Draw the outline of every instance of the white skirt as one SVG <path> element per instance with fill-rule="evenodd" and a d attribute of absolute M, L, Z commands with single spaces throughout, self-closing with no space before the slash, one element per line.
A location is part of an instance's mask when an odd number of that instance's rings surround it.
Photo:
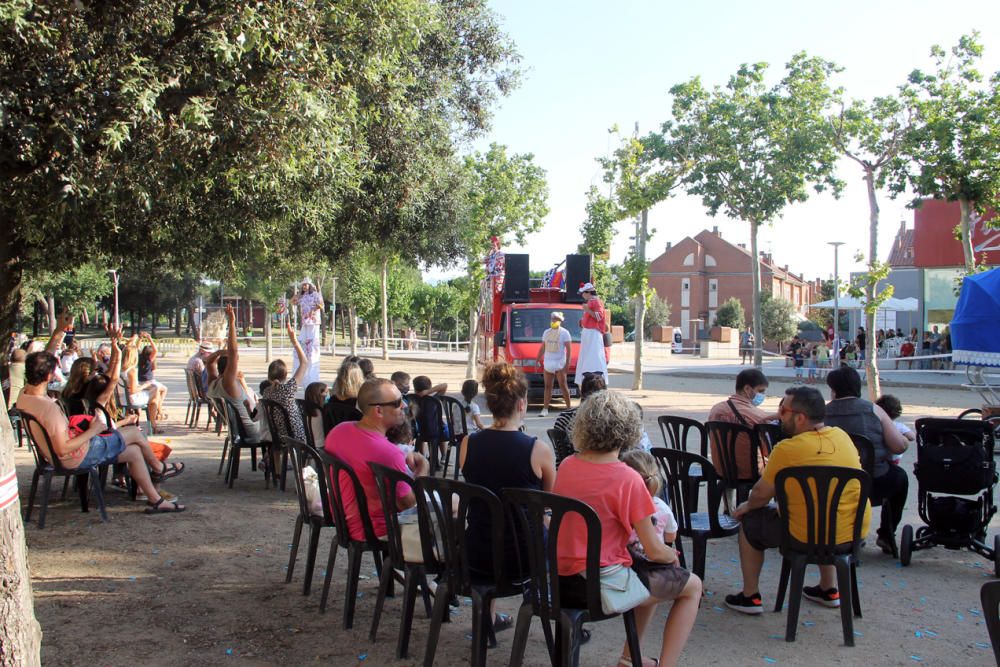
<path fill-rule="evenodd" d="M 581 341 L 576 370 L 575 381 L 578 387 L 582 386 L 583 373 L 588 372 L 601 372 L 607 381 L 607 365 L 605 353 L 603 334 L 595 329 L 581 329 Z"/>
<path fill-rule="evenodd" d="M 318 382 L 320 373 L 320 341 L 317 336 L 319 328 L 318 325 L 303 324 L 300 330 L 298 340 L 303 349 L 306 357 L 310 362 L 310 366 L 301 385 L 303 388 L 314 382 Z M 292 375 L 296 373 L 298 366 L 298 359 L 297 355 L 293 355 L 293 366 Z"/>

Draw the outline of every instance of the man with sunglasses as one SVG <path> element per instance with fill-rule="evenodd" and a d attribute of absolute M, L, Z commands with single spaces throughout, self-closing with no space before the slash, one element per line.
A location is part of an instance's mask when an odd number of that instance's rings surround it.
<path fill-rule="evenodd" d="M 425 476 L 429 470 L 427 460 L 417 452 L 406 455 L 384 436 L 388 430 L 402 424 L 406 417 L 402 396 L 393 382 L 383 378 L 373 378 L 363 384 L 357 397 L 357 406 L 363 417 L 358 421 L 345 421 L 335 426 L 326 436 L 324 449 L 352 467 L 363 487 L 370 517 L 377 536 L 385 535 L 387 530 L 385 518 L 375 479 L 368 463 L 373 462 L 416 476 Z M 361 541 L 365 538 L 352 483 L 345 476 L 339 480 L 351 538 Z M 397 488 L 396 511 L 403 511 L 414 507 L 416 503 L 414 492 L 409 485 L 402 484 Z"/>
<path fill-rule="evenodd" d="M 788 437 L 773 450 L 760 478 L 751 490 L 748 500 L 738 506 L 731 516 L 741 521 L 739 543 L 743 590 L 725 598 L 726 605 L 733 610 L 747 614 L 761 614 L 763 609 L 759 588 L 759 577 L 763 564 L 765 550 L 779 547 L 782 533 L 781 519 L 772 500 L 775 496 L 775 479 L 782 469 L 803 466 L 834 466 L 862 469 L 858 453 L 848 434 L 839 428 L 824 425 L 826 406 L 822 394 L 813 387 L 794 386 L 787 389 L 777 412 L 782 429 Z M 826 607 L 840 607 L 834 566 L 820 566 L 820 585 L 803 587 L 803 596 Z M 859 490 L 855 484 L 847 485 L 839 503 L 836 535 L 845 542 L 850 542 L 852 535 L 851 528 L 856 513 Z M 789 504 L 791 511 L 789 527 L 792 538 L 807 543 L 805 499 L 790 492 Z M 867 534 L 871 511 L 870 504 L 865 509 L 861 535 Z"/>

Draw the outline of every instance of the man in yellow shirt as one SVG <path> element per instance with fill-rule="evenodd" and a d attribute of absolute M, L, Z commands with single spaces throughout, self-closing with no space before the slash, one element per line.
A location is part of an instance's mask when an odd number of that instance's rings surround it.
<path fill-rule="evenodd" d="M 760 614 L 763 610 L 759 587 L 759 577 L 766 549 L 779 547 L 781 538 L 781 521 L 775 505 L 771 503 L 776 491 L 774 483 L 778 472 L 786 468 L 802 466 L 834 466 L 861 469 L 859 455 L 849 436 L 840 428 L 824 426 L 825 404 L 822 394 L 813 387 L 794 386 L 787 389 L 778 412 L 783 432 L 790 436 L 774 449 L 759 480 L 754 486 L 747 501 L 738 506 L 732 515 L 742 522 L 739 541 L 743 588 L 741 592 L 726 596 L 726 606 L 745 614 Z M 840 607 L 834 566 L 820 566 L 820 585 L 803 587 L 803 596 L 827 607 Z M 850 542 L 853 535 L 851 528 L 856 513 L 859 490 L 857 484 L 849 484 L 840 499 L 836 534 L 839 541 Z M 807 540 L 804 497 L 796 487 L 789 489 L 790 531 L 793 537 L 803 542 Z M 870 506 L 866 506 L 861 535 L 867 534 L 871 511 Z"/>

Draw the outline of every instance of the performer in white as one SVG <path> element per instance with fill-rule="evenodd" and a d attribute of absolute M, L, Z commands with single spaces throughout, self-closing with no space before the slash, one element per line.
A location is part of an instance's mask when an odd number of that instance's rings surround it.
<path fill-rule="evenodd" d="M 293 296 L 292 301 L 293 306 L 298 305 L 300 309 L 300 330 L 298 338 L 306 357 L 310 360 L 310 366 L 301 385 L 305 387 L 311 383 L 319 381 L 320 349 L 319 330 L 324 308 L 324 303 L 322 297 L 309 280 L 304 278 L 301 285 L 301 292 Z M 293 376 L 298 368 L 298 360 L 297 355 L 293 361 Z"/>
<path fill-rule="evenodd" d="M 604 339 L 603 335 L 608 329 L 608 323 L 606 311 L 602 303 L 597 297 L 597 291 L 593 284 L 589 282 L 580 287 L 579 292 L 584 297 L 583 316 L 581 323 L 581 340 L 576 369 L 575 380 L 578 387 L 582 386 L 583 374 L 587 372 L 600 373 L 607 379 L 607 361 L 605 355 Z"/>
<path fill-rule="evenodd" d="M 563 312 L 553 311 L 551 315 L 551 327 L 542 336 L 542 340 L 536 364 L 543 366 L 544 392 L 544 404 L 539 416 L 544 418 L 548 413 L 554 381 L 557 381 L 567 409 L 572 408 L 567 376 L 567 370 L 571 357 L 571 346 L 572 338 L 570 332 L 560 326 L 564 320 Z"/>

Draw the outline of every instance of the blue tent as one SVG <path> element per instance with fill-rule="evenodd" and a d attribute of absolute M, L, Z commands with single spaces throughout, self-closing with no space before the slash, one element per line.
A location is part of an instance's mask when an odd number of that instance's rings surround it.
<path fill-rule="evenodd" d="M 976 366 L 989 366 L 1000 367 L 1000 267 L 989 271 L 969 276 L 964 279 L 961 291 L 950 327 L 954 363 Z"/>

